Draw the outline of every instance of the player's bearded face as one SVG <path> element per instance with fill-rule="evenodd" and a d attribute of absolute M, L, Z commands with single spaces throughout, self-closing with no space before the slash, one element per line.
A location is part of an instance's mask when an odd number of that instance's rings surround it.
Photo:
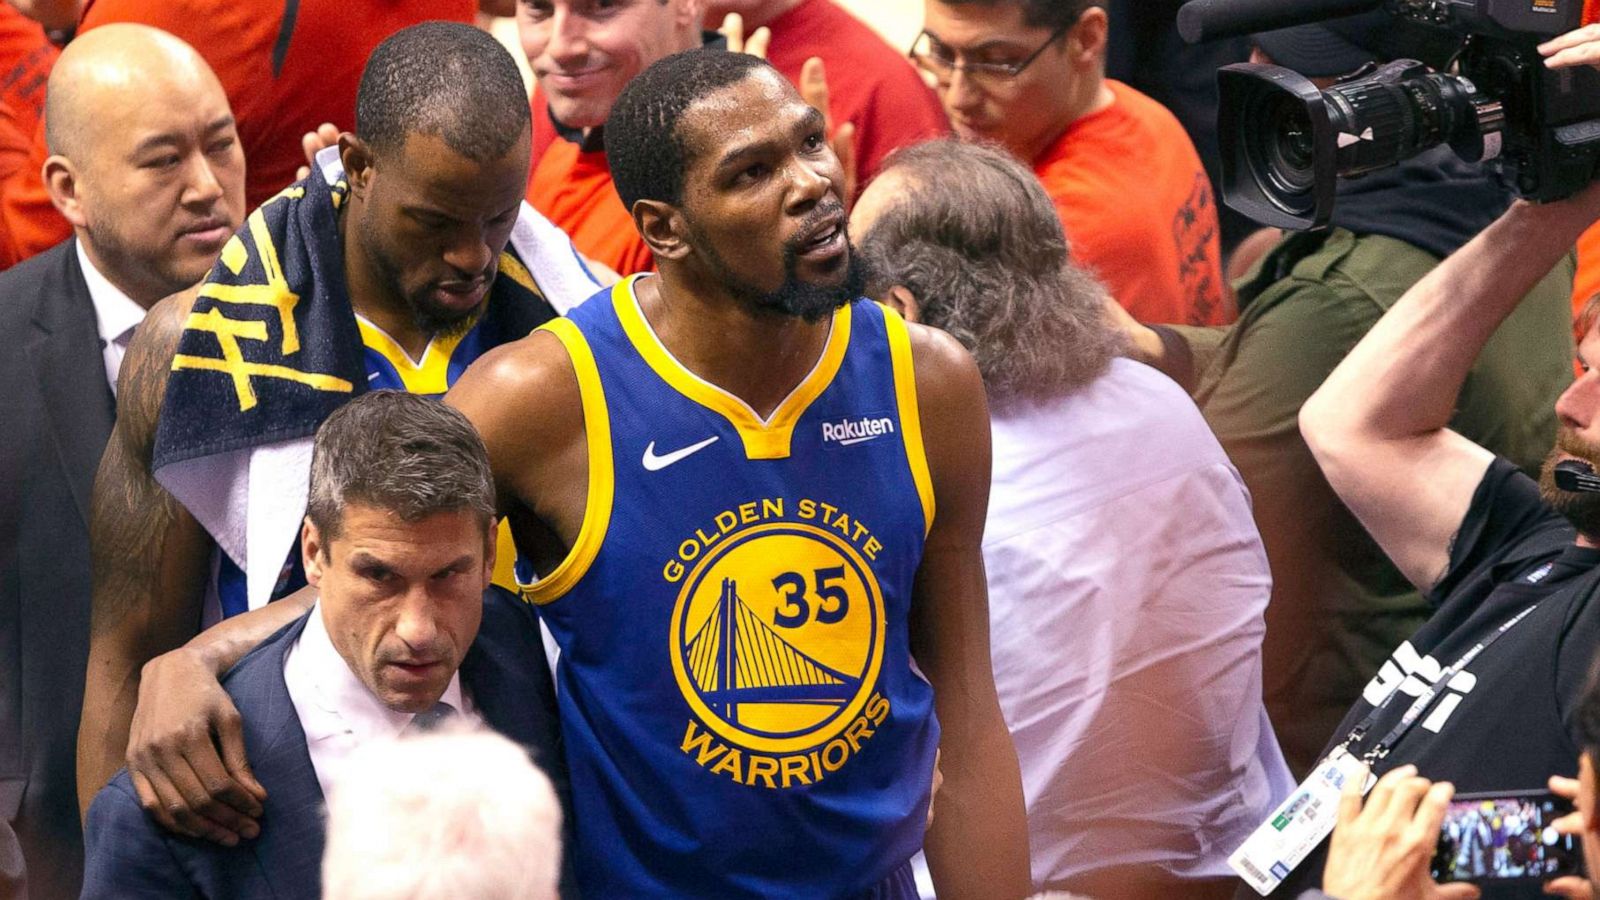
<path fill-rule="evenodd" d="M 800 252 L 817 225 L 833 216 L 843 216 L 842 203 L 831 197 L 831 201 L 820 204 L 810 213 L 795 235 L 782 244 L 783 280 L 775 290 L 764 290 L 736 270 L 717 249 L 714 242 L 690 219 L 691 239 L 717 278 L 734 294 L 756 309 L 801 318 L 809 322 L 819 321 L 836 309 L 863 295 L 872 275 L 868 261 L 850 244 L 847 251 L 847 261 L 841 273 L 826 281 L 808 281 L 801 277 L 799 270 Z"/>
<path fill-rule="evenodd" d="M 1565 425 L 1558 432 L 1556 445 L 1543 464 L 1540 477 L 1540 490 L 1542 498 L 1568 520 L 1580 534 L 1592 538 L 1600 537 L 1600 493 L 1588 492 L 1569 492 L 1558 487 L 1554 480 L 1554 466 L 1567 457 L 1575 458 L 1600 471 L 1600 445 L 1585 440 Z"/>

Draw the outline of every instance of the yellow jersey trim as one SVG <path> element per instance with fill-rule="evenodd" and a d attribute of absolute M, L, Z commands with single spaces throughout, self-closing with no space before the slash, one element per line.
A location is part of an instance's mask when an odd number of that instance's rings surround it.
<path fill-rule="evenodd" d="M 531 585 L 521 585 L 524 599 L 538 606 L 555 601 L 571 590 L 590 568 L 604 541 L 611 517 L 615 487 L 611 433 L 608 408 L 592 350 L 576 324 L 564 317 L 545 322 L 539 329 L 556 335 L 567 351 L 578 379 L 586 436 L 588 468 L 587 502 L 580 531 L 569 553 L 550 574 Z"/>
<path fill-rule="evenodd" d="M 356 319 L 364 345 L 383 356 L 397 372 L 407 392 L 428 395 L 444 394 L 449 389 L 448 378 L 449 363 L 456 348 L 471 330 L 471 326 L 447 337 L 431 339 L 420 361 L 413 361 L 397 341 L 376 325 L 358 315 Z"/>
<path fill-rule="evenodd" d="M 516 550 L 514 540 L 510 530 L 509 519 L 502 519 L 496 529 L 496 541 L 497 551 L 496 562 L 492 575 L 491 583 L 508 591 L 514 595 L 520 593 L 522 587 L 516 580 L 515 572 Z"/>
<path fill-rule="evenodd" d="M 912 476 L 923 509 L 925 520 L 925 536 L 931 529 L 935 515 L 935 497 L 924 446 L 909 333 L 905 322 L 897 311 L 882 305 L 892 364 L 894 385 L 902 431 L 903 442 Z"/>
<path fill-rule="evenodd" d="M 633 286 L 642 275 L 635 275 L 621 282 L 613 289 L 612 302 L 625 333 L 648 365 L 671 387 L 689 399 L 723 416 L 739 432 L 748 459 L 787 459 L 790 455 L 793 430 L 800 416 L 829 386 L 840 369 L 849 343 L 851 327 L 851 306 L 845 305 L 834 312 L 827 341 L 817 363 L 811 371 L 765 420 L 757 415 L 745 401 L 689 371 L 666 349 L 642 313 Z"/>

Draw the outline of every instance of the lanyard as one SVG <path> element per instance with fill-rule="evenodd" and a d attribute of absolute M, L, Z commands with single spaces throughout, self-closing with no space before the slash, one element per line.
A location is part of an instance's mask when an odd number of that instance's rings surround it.
<path fill-rule="evenodd" d="M 1492 634 L 1472 647 L 1455 663 L 1445 670 L 1412 704 L 1394 727 L 1364 755 L 1363 760 L 1369 765 L 1386 757 L 1393 748 L 1412 728 L 1444 691 L 1449 681 L 1482 653 L 1517 625 L 1538 607 L 1538 603 L 1534 603 L 1503 624 Z M 1401 692 L 1398 686 L 1358 724 L 1340 746 L 1344 747 L 1361 740 Z"/>

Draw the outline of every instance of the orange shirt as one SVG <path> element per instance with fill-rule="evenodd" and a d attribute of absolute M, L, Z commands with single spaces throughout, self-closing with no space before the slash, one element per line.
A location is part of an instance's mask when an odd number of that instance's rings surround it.
<path fill-rule="evenodd" d="M 1577 245 L 1578 267 L 1575 279 L 1572 299 L 1575 326 L 1589 300 L 1600 293 L 1600 223 L 1590 227 L 1579 239 Z M 1578 333 L 1577 338 L 1581 341 L 1582 335 Z"/>
<path fill-rule="evenodd" d="M 637 231 L 613 184 L 604 151 L 598 150 L 584 151 L 577 143 L 555 135 L 540 95 L 535 93 L 535 121 L 545 121 L 549 136 L 544 149 L 532 171 L 527 197 L 531 205 L 570 236 L 581 255 L 607 266 L 624 276 L 654 269 L 653 257 Z"/>
<path fill-rule="evenodd" d="M 247 166 L 246 201 L 251 210 L 294 181 L 295 170 L 305 162 L 300 137 L 324 121 L 353 130 L 356 92 L 368 56 L 381 41 L 402 28 L 428 20 L 475 21 L 476 0 L 302 0 L 288 5 L 281 0 L 88 0 L 78 28 L 79 33 L 113 22 L 141 23 L 166 30 L 192 45 L 218 75 L 235 116 Z M 0 200 L 0 222 L 13 231 L 15 250 L 24 259 L 70 236 L 70 230 L 51 205 L 34 168 L 32 179 Z M 37 132 L 34 162 L 45 159 L 42 130 Z"/>
<path fill-rule="evenodd" d="M 1074 260 L 1095 272 L 1114 296 L 1140 322 L 1203 325 L 1227 324 L 1236 315 L 1224 292 L 1217 211 L 1210 184 L 1192 144 L 1176 118 L 1156 101 L 1117 81 L 1106 80 L 1116 100 L 1107 108 L 1075 121 L 1035 162 L 1034 169 L 1057 207 Z"/>
<path fill-rule="evenodd" d="M 11 121 L 18 131 L 31 135 L 38 119 L 42 118 L 46 81 L 60 51 L 48 38 L 42 27 L 6 3 L 0 3 L 0 102 L 10 107 L 12 114 Z"/>
<path fill-rule="evenodd" d="M 36 246 L 35 252 L 54 245 L 72 234 L 70 228 L 51 205 L 38 173 L 44 161 L 42 124 L 45 84 L 60 51 L 49 41 L 42 27 L 6 3 L 0 3 L 0 270 L 24 258 L 23 246 Z"/>

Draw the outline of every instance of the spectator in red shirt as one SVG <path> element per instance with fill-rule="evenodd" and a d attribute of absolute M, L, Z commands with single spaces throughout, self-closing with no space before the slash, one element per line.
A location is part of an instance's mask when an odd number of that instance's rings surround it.
<path fill-rule="evenodd" d="M 400 29 L 430 19 L 472 22 L 479 5 L 473 0 L 183 0 L 87 0 L 77 33 L 115 22 L 146 24 L 169 32 L 195 47 L 221 80 L 237 119 L 239 136 L 248 162 L 247 203 L 254 209 L 295 180 L 296 169 L 304 163 L 300 137 L 326 121 L 348 128 L 353 125 L 356 90 L 366 58 L 378 43 Z M 42 251 L 71 235 L 71 229 L 53 208 L 38 174 L 46 155 L 42 130 L 36 129 L 35 150 L 20 172 L 19 184 L 7 186 L 0 204 L 0 229 L 9 239 L 9 247 L 0 246 L 0 265 L 9 265 Z"/>

